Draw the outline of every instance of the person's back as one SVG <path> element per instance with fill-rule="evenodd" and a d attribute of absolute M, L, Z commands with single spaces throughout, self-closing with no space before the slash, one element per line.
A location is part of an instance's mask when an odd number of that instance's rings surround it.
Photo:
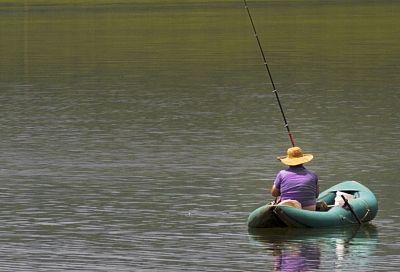
<path fill-rule="evenodd" d="M 310 154 L 303 154 L 302 150 L 298 147 L 293 147 L 288 149 L 287 156 L 279 158 L 283 163 L 290 166 L 288 169 L 279 171 L 276 177 L 271 192 L 273 196 L 277 197 L 279 196 L 281 201 L 286 200 L 294 200 L 299 201 L 303 209 L 311 210 L 315 210 L 316 200 L 319 193 L 318 178 L 315 173 L 305 168 L 302 164 L 312 160 L 313 156 Z"/>

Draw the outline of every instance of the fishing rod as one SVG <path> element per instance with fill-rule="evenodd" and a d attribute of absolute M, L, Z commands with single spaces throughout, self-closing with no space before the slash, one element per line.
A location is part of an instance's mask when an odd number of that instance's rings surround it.
<path fill-rule="evenodd" d="M 274 93 L 280 109 L 283 118 L 284 124 L 288 133 L 289 138 L 292 145 L 294 148 L 295 144 L 294 139 L 289 127 L 280 99 L 271 74 L 262 46 L 256 30 L 254 22 L 247 4 L 246 0 L 242 0 L 244 1 L 244 5 L 251 23 L 253 31 L 257 41 L 266 69 L 268 75 L 273 88 L 273 93 Z"/>

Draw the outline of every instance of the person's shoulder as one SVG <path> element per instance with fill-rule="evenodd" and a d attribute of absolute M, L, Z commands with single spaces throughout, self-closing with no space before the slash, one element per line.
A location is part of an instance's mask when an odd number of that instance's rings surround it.
<path fill-rule="evenodd" d="M 306 170 L 311 173 L 315 174 L 317 173 L 313 170 L 311 170 L 307 168 Z"/>
<path fill-rule="evenodd" d="M 289 173 L 287 169 L 283 169 L 279 171 L 277 175 L 278 176 L 283 177 L 287 175 L 289 174 L 287 173 Z"/>
<path fill-rule="evenodd" d="M 284 174 L 288 172 L 287 169 L 283 169 L 279 171 L 278 174 Z"/>
<path fill-rule="evenodd" d="M 311 170 L 307 167 L 307 168 L 303 166 L 303 169 L 308 172 L 313 173 L 315 173 L 315 171 Z"/>
<path fill-rule="evenodd" d="M 306 170 L 312 175 L 316 177 L 318 177 L 317 173 L 315 171 L 308 169 Z"/>

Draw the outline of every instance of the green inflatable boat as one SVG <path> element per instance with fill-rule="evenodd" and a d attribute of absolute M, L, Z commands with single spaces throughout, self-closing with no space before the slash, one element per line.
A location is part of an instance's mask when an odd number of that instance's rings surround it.
<path fill-rule="evenodd" d="M 250 214 L 248 218 L 248 227 L 253 228 L 293 227 L 302 228 L 317 228 L 356 224 L 360 224 L 371 221 L 376 216 L 378 209 L 377 199 L 373 193 L 366 187 L 355 181 L 344 181 L 320 193 L 318 199 L 318 203 L 323 203 L 323 209 L 316 211 L 309 211 L 282 204 L 281 205 L 272 203 L 259 207 Z M 338 198 L 343 195 L 347 195 L 343 199 L 343 203 L 339 203 Z"/>

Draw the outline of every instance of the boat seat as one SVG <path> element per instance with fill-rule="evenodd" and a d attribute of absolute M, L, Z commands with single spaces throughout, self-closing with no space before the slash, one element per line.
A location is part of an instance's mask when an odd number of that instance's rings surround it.
<path fill-rule="evenodd" d="M 288 199 L 289 200 L 284 200 L 280 202 L 279 202 L 278 206 L 282 205 L 287 206 L 293 207 L 296 208 L 301 209 L 302 207 L 300 202 L 296 200 L 292 200 Z"/>

